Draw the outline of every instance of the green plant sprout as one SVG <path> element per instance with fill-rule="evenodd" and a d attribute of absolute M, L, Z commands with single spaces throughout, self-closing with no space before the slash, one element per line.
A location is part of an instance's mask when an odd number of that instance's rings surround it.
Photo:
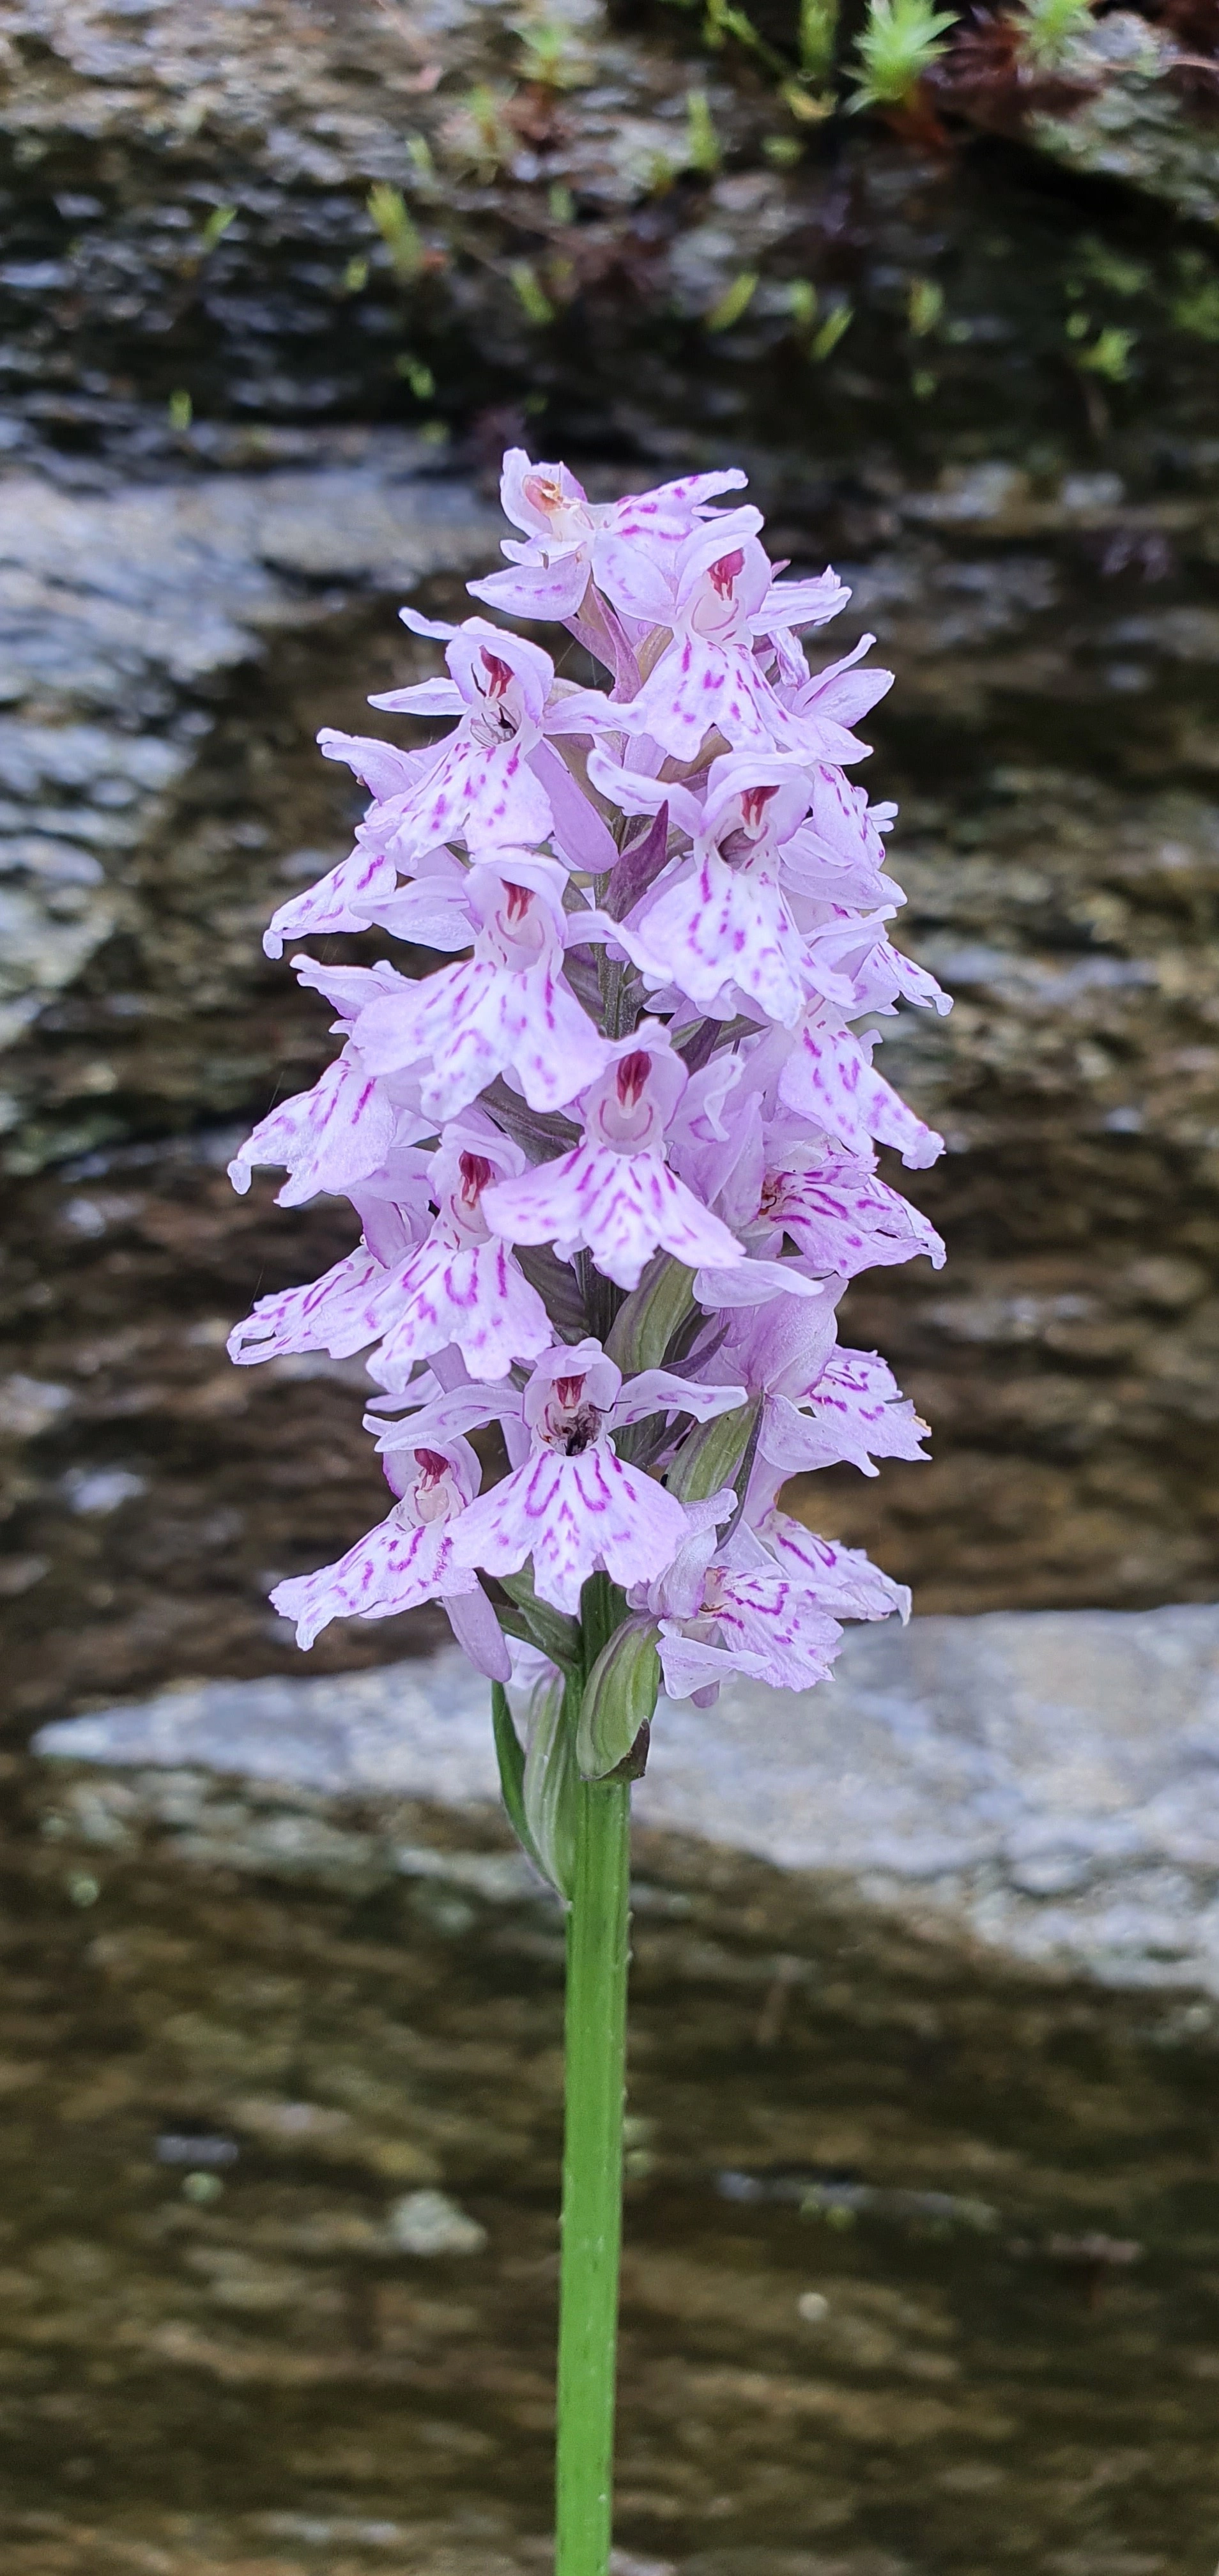
<path fill-rule="evenodd" d="M 825 82 L 833 71 L 839 19 L 839 0 L 800 0 L 798 36 L 800 70 L 804 78 L 816 82 Z"/>
<path fill-rule="evenodd" d="M 802 146 L 798 138 L 790 135 L 770 135 L 763 139 L 762 148 L 765 158 L 775 167 L 781 169 L 792 169 L 801 158 Z"/>
<path fill-rule="evenodd" d="M 833 306 L 809 344 L 808 355 L 813 363 L 822 363 L 829 357 L 849 328 L 854 318 L 853 308 L 847 300 Z"/>
<path fill-rule="evenodd" d="M 555 307 L 531 264 L 524 260 L 514 263 L 509 272 L 510 281 L 518 300 L 529 320 L 539 327 L 547 325 L 555 319 Z"/>
<path fill-rule="evenodd" d="M 1123 297 L 1129 297 L 1148 289 L 1152 283 L 1152 272 L 1145 263 L 1125 257 L 1097 237 L 1089 236 L 1080 246 L 1080 263 L 1088 279 Z"/>
<path fill-rule="evenodd" d="M 576 202 L 570 186 L 566 182 L 555 180 L 548 189 L 548 204 L 550 215 L 555 222 L 563 226 L 570 226 L 576 219 Z"/>
<path fill-rule="evenodd" d="M 422 402 L 430 401 L 434 397 L 436 389 L 435 377 L 430 366 L 410 352 L 402 352 L 394 360 L 395 372 L 405 380 L 416 399 Z"/>
<path fill-rule="evenodd" d="M 759 281 L 758 272 L 742 272 L 733 279 L 704 317 L 704 326 L 709 333 L 718 333 L 729 328 L 742 318 L 752 300 Z"/>
<path fill-rule="evenodd" d="M 199 246 L 201 256 L 207 257 L 218 244 L 236 218 L 238 209 L 232 205 L 221 205 L 214 208 L 207 218 L 202 228 Z"/>
<path fill-rule="evenodd" d="M 1171 305 L 1172 318 L 1177 327 L 1209 342 L 1219 342 L 1219 276 L 1199 250 L 1180 253 L 1177 264 L 1182 284 Z"/>
<path fill-rule="evenodd" d="M 717 50 L 730 35 L 777 77 L 782 78 L 788 74 L 791 65 L 761 34 L 743 9 L 736 5 L 734 0 L 706 0 L 703 35 L 709 47 Z"/>
<path fill-rule="evenodd" d="M 510 161 L 516 148 L 516 139 L 507 114 L 508 98 L 485 84 L 477 84 L 461 100 L 447 129 L 448 138 L 459 157 L 473 163 L 486 184 L 493 180 L 500 167 Z"/>
<path fill-rule="evenodd" d="M 807 330 L 811 327 L 818 309 L 818 293 L 814 284 L 808 279 L 795 279 L 789 283 L 788 294 L 789 309 L 798 328 Z"/>
<path fill-rule="evenodd" d="M 1126 382 L 1131 372 L 1130 360 L 1138 335 L 1132 330 L 1110 326 L 1102 330 L 1092 348 L 1079 351 L 1078 364 L 1083 368 L 1114 383 Z"/>
<path fill-rule="evenodd" d="M 193 420 L 193 404 L 191 394 L 186 389 L 178 389 L 170 393 L 167 406 L 167 416 L 170 430 L 181 436 L 190 430 Z"/>
<path fill-rule="evenodd" d="M 369 274 L 369 261 L 361 255 L 355 255 L 348 260 L 342 273 L 342 283 L 345 293 L 352 295 L 360 293 L 367 285 Z"/>
<path fill-rule="evenodd" d="M 721 161 L 721 152 L 707 91 L 699 89 L 686 93 L 686 134 L 685 163 L 687 167 L 708 176 L 718 171 Z"/>
<path fill-rule="evenodd" d="M 396 274 L 402 282 L 413 282 L 422 271 L 426 256 L 424 242 L 410 214 L 400 190 L 387 183 L 377 182 L 371 187 L 366 201 L 368 213 L 386 245 Z"/>
<path fill-rule="evenodd" d="M 1093 0 L 1024 0 L 1024 8 L 1015 22 L 1019 30 L 1021 53 L 1039 69 L 1049 69 L 1060 63 L 1068 49 L 1071 38 L 1090 22 Z"/>
<path fill-rule="evenodd" d="M 522 52 L 520 68 L 522 78 L 535 85 L 561 91 L 586 86 L 592 75 L 587 56 L 574 40 L 572 27 L 563 19 L 538 13 L 514 21 Z"/>
<path fill-rule="evenodd" d="M 943 34 L 956 23 L 956 12 L 935 11 L 926 0 L 868 0 L 868 17 L 858 41 L 857 54 L 863 73 L 848 104 L 854 112 L 870 106 L 897 107 L 907 105 L 922 76 L 943 51 Z"/>
<path fill-rule="evenodd" d="M 936 281 L 925 278 L 912 278 L 909 283 L 907 306 L 908 328 L 915 338 L 926 337 L 936 328 L 943 316 L 945 302 L 944 291 Z"/>

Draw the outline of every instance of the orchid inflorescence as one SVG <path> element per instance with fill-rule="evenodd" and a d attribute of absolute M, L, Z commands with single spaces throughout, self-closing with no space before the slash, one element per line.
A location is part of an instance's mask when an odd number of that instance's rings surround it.
<path fill-rule="evenodd" d="M 823 1679 L 842 1639 L 841 1619 L 906 1614 L 909 1596 L 858 1552 L 815 1536 L 777 1505 L 786 1478 L 834 1462 L 920 1457 L 922 1427 L 879 1356 L 838 1347 L 834 1309 L 857 1272 L 944 1250 L 930 1223 L 878 1174 L 877 1143 L 922 1168 L 942 1145 L 874 1068 L 875 1018 L 948 1000 L 887 936 L 902 893 L 885 871 L 882 835 L 894 817 L 845 776 L 867 749 L 853 729 L 891 682 L 861 659 L 874 639 L 811 675 L 798 635 L 833 618 L 849 596 L 834 574 L 782 581 L 762 548 L 757 508 L 712 506 L 745 483 L 739 470 L 696 475 L 611 503 L 591 503 L 567 467 L 504 458 L 507 566 L 468 588 L 498 615 L 559 622 L 609 678 L 607 690 L 562 677 L 540 644 L 478 614 L 455 626 L 401 610 L 412 632 L 444 642 L 447 674 L 373 698 L 386 712 L 456 719 L 445 738 L 419 749 L 324 730 L 321 750 L 350 766 L 372 795 L 351 856 L 276 911 L 264 944 L 373 927 L 455 958 L 422 976 L 295 957 L 297 975 L 335 1007 L 342 1049 L 317 1084 L 265 1117 L 230 1167 L 239 1190 L 259 1162 L 287 1166 L 282 1204 L 343 1194 L 363 1227 L 359 1245 L 315 1283 L 261 1299 L 230 1340 L 234 1359 L 363 1352 L 379 1393 L 368 1416 L 396 1502 L 338 1563 L 279 1584 L 271 1597 L 306 1646 L 335 1617 L 381 1618 L 436 1599 L 482 1672 L 548 1689 L 577 1654 L 583 1587 L 599 1576 L 604 1647 L 585 1694 L 625 1708 L 625 1724 L 582 1725 L 585 1772 L 606 1773 L 648 1717 L 658 1687 L 705 1705 L 730 1675 L 799 1688 Z M 488 1484 L 470 1435 L 499 1425 L 508 1469 Z"/>

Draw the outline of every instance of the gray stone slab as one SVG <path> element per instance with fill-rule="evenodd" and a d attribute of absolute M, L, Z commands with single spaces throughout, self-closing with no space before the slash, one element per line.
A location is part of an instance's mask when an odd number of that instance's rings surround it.
<path fill-rule="evenodd" d="M 0 475 L 0 707 L 0 818 L 0 1051 L 21 1039 L 115 929 L 137 927 L 134 860 L 164 821 L 166 795 L 184 778 L 199 748 L 194 690 L 254 660 L 302 616 L 302 598 L 326 586 L 406 595 L 429 575 L 466 572 L 495 559 L 502 520 L 465 483 L 419 470 L 423 451 L 398 432 L 368 435 L 359 461 L 312 469 L 188 476 L 114 491 L 66 491 L 24 470 Z M 12 1104 L 0 1107 L 0 1127 L 17 1121 Z"/>
<path fill-rule="evenodd" d="M 1079 1965 L 1112 1983 L 1200 1983 L 1219 1993 L 1219 1606 L 1194 1605 L 1143 1612 L 998 1613 L 976 1618 L 924 1617 L 906 1630 L 864 1627 L 849 1633 L 834 1681 L 809 1694 L 774 1694 L 742 1683 L 709 1712 L 661 1703 L 647 1778 L 636 1795 L 640 1820 L 853 1884 L 861 1899 L 940 1919 L 1033 1962 Z M 43 1728 L 36 1751 L 106 1764 L 193 1766 L 298 1784 L 339 1796 L 375 1792 L 428 1797 L 456 1807 L 497 1796 L 485 1686 L 455 1652 L 435 1659 L 337 1678 L 208 1684 Z"/>

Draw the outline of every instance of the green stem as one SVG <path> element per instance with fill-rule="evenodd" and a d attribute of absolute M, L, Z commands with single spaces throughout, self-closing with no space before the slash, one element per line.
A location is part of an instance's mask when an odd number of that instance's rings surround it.
<path fill-rule="evenodd" d="M 628 1923 L 630 1787 L 626 1782 L 580 1783 L 575 1882 L 568 1917 L 566 2020 L 566 2104 L 561 2265 L 556 2482 L 556 2576 L 606 2576 L 611 2543 L 613 2451 L 621 2207 Z"/>

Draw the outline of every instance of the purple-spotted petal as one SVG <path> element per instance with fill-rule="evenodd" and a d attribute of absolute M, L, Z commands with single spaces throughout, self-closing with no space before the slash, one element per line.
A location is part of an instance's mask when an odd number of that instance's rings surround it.
<path fill-rule="evenodd" d="M 278 1195 L 278 1204 L 295 1207 L 320 1192 L 342 1193 L 378 1169 L 392 1146 L 399 1115 L 385 1090 L 352 1051 L 346 1048 L 308 1092 L 301 1093 L 281 1104 L 259 1123 L 228 1167 L 234 1187 L 244 1193 L 249 1187 L 254 1164 L 286 1165 L 291 1176 Z"/>
<path fill-rule="evenodd" d="M 486 1192 L 487 1217 L 514 1240 L 527 1243 L 555 1242 L 569 1249 L 587 1245 L 600 1272 L 628 1290 L 636 1286 L 646 1263 L 658 1245 L 692 1268 L 706 1262 L 730 1265 L 744 1258 L 735 1238 L 654 1153 L 627 1155 L 586 1143 L 566 1156 Z"/>
<path fill-rule="evenodd" d="M 470 1590 L 475 1578 L 454 1560 L 453 1523 L 413 1526 L 400 1506 L 334 1564 L 278 1584 L 269 1597 L 280 1615 L 296 1622 L 297 1644 L 306 1649 L 333 1619 L 341 1617 L 378 1618 L 392 1616 L 438 1597 Z"/>

